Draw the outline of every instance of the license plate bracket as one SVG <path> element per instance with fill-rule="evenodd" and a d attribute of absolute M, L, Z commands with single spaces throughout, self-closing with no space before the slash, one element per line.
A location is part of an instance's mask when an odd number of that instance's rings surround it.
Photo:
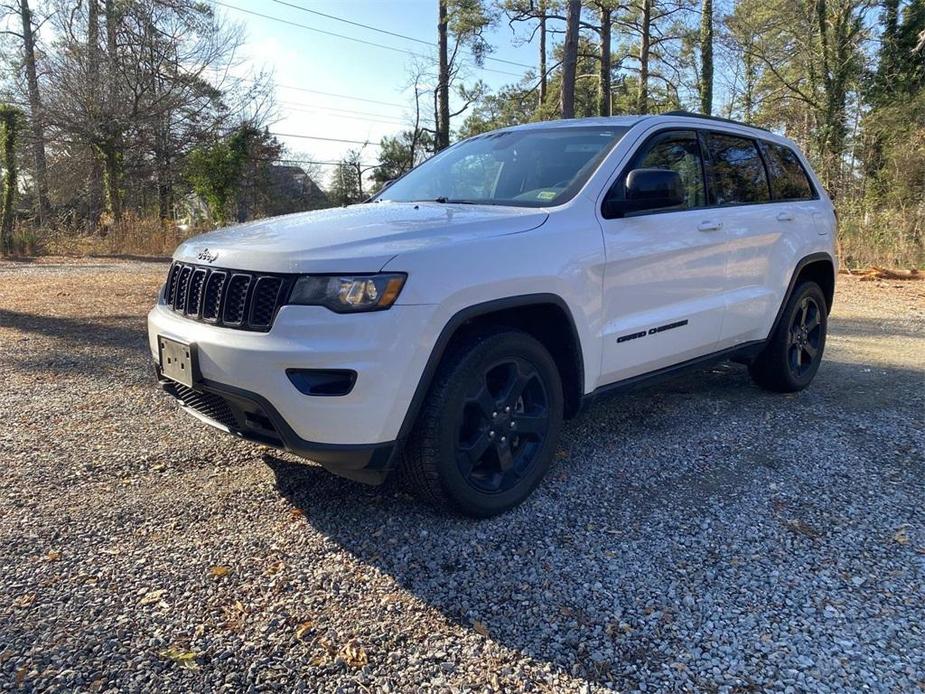
<path fill-rule="evenodd" d="M 192 389 L 199 380 L 198 362 L 195 344 L 184 343 L 158 335 L 159 359 L 162 375 Z"/>

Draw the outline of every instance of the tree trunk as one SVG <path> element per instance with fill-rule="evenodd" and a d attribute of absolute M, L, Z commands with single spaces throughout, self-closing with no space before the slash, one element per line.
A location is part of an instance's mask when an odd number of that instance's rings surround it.
<path fill-rule="evenodd" d="M 18 113 L 14 108 L 6 106 L 0 110 L 0 134 L 3 148 L 2 163 L 5 174 L 3 179 L 2 194 L 0 201 L 0 254 L 10 256 L 13 250 L 12 237 L 14 210 L 14 201 L 17 188 L 16 143 L 18 124 Z"/>
<path fill-rule="evenodd" d="M 713 51 L 714 32 L 713 25 L 713 0 L 702 0 L 702 11 L 700 33 L 701 70 L 700 98 L 701 102 L 701 112 L 706 115 L 712 115 L 714 70 Z"/>
<path fill-rule="evenodd" d="M 31 116 L 32 142 L 36 204 L 36 216 L 39 224 L 44 225 L 47 221 L 49 209 L 44 127 L 44 115 L 40 98 L 37 75 L 31 12 L 28 0 L 21 0 L 20 11 L 23 30 L 23 46 Z"/>
<path fill-rule="evenodd" d="M 575 89 L 581 5 L 580 0 L 568 0 L 567 24 L 562 66 L 562 80 L 560 98 L 560 115 L 562 119 L 574 118 L 575 114 L 574 104 L 575 100 Z"/>
<path fill-rule="evenodd" d="M 612 10 L 603 2 L 599 7 L 601 28 L 600 37 L 601 41 L 600 54 L 599 112 L 601 116 L 612 116 L 611 77 L 612 60 L 611 55 L 611 36 Z"/>
<path fill-rule="evenodd" d="M 545 0 L 541 0 L 540 4 L 539 27 L 539 105 L 540 108 L 546 101 L 548 83 L 547 74 L 546 29 L 547 25 L 546 6 Z"/>
<path fill-rule="evenodd" d="M 438 71 L 437 94 L 438 108 L 436 118 L 435 151 L 440 151 L 449 146 L 450 115 L 449 108 L 449 80 L 448 46 L 447 35 L 448 31 L 447 0 L 438 0 L 438 58 L 439 64 Z"/>
<path fill-rule="evenodd" d="M 95 230 L 99 227 L 100 218 L 103 210 L 103 174 L 102 153 L 99 147 L 102 138 L 103 118 L 100 102 L 101 85 L 100 74 L 99 27 L 99 7 L 98 0 L 88 0 L 88 33 L 87 38 L 89 97 L 88 108 L 92 133 L 91 140 L 91 168 L 88 183 L 88 212 L 91 228 Z"/>
<path fill-rule="evenodd" d="M 648 94 L 649 66 L 651 39 L 651 23 L 652 9 L 651 0 L 643 0 L 642 7 L 640 46 L 640 52 L 639 59 L 640 63 L 638 96 L 637 97 L 637 109 L 640 114 L 648 114 Z"/>
<path fill-rule="evenodd" d="M 117 18 L 115 0 L 105 0 L 108 71 L 107 85 L 108 89 L 108 112 L 105 124 L 105 185 L 108 210 L 112 216 L 113 222 L 121 222 L 122 212 L 122 172 L 123 148 L 121 127 L 115 112 L 118 108 L 118 75 Z"/>

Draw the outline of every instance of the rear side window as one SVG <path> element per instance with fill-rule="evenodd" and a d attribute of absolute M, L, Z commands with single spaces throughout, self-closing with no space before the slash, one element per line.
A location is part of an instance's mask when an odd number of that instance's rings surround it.
<path fill-rule="evenodd" d="M 710 133 L 708 137 L 710 155 L 712 160 L 713 180 L 717 205 L 729 205 L 768 202 L 770 198 L 769 186 L 764 164 L 754 141 L 750 139 L 722 134 Z"/>
<path fill-rule="evenodd" d="M 806 172 L 796 154 L 788 147 L 774 143 L 765 143 L 768 169 L 770 173 L 772 197 L 776 200 L 807 200 L 816 198 L 815 193 Z"/>

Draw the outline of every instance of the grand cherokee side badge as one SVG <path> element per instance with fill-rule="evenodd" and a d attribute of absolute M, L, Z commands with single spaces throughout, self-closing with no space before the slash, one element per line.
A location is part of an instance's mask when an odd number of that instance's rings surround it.
<path fill-rule="evenodd" d="M 197 258 L 201 261 L 205 261 L 209 263 L 213 263 L 218 257 L 218 252 L 210 252 L 208 248 L 206 248 L 199 252 Z"/>

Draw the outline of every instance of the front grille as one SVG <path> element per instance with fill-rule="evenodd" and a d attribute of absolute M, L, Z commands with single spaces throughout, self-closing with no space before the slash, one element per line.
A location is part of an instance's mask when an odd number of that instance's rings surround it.
<path fill-rule="evenodd" d="M 194 410 L 207 418 L 219 423 L 232 430 L 238 429 L 239 425 L 233 412 L 223 397 L 214 394 L 196 391 L 176 382 L 170 381 L 164 384 L 164 389 L 187 407 Z"/>
<path fill-rule="evenodd" d="M 164 300 L 167 306 L 175 312 L 188 318 L 231 328 L 265 332 L 270 330 L 277 311 L 286 300 L 293 280 L 293 275 L 256 273 L 201 266 L 186 263 L 174 262 L 170 269 L 164 291 Z"/>

